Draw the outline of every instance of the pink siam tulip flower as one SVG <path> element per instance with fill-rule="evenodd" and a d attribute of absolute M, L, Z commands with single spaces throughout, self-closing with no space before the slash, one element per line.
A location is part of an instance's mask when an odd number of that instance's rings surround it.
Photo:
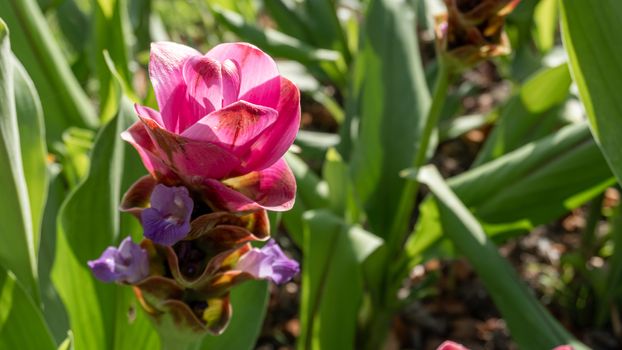
<path fill-rule="evenodd" d="M 448 340 L 444 342 L 436 349 L 439 350 L 467 350 L 469 349 L 460 344 Z"/>
<path fill-rule="evenodd" d="M 199 193 L 216 208 L 229 211 L 248 211 L 262 208 L 279 211 L 291 209 L 294 201 L 296 184 L 293 175 L 282 157 L 294 141 L 300 122 L 299 90 L 294 84 L 280 75 L 272 58 L 254 46 L 244 43 L 220 44 L 204 55 L 189 47 L 169 42 L 152 43 L 149 70 L 160 112 L 137 104 L 135 108 L 140 120 L 123 133 L 122 137 L 137 149 L 145 166 L 155 179 L 170 186 L 182 184 Z"/>

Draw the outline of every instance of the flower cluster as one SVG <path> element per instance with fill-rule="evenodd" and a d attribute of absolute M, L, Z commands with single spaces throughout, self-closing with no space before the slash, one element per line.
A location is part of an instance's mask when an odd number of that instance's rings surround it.
<path fill-rule="evenodd" d="M 521 0 L 485 0 L 481 1 L 467 0 L 444 0 L 447 7 L 447 13 L 436 17 L 436 32 L 438 48 L 452 64 L 459 67 L 468 67 L 486 59 L 510 53 L 510 47 L 508 39 L 503 29 L 506 16 L 514 10 Z"/>
<path fill-rule="evenodd" d="M 116 282 L 132 285 L 141 305 L 160 327 L 176 328 L 178 332 L 202 335 L 206 333 L 219 334 L 226 328 L 232 312 L 228 297 L 231 287 L 248 279 L 267 279 L 279 284 L 289 281 L 299 270 L 299 264 L 286 256 L 274 240 L 269 239 L 269 223 L 266 210 L 286 211 L 293 205 L 296 189 L 293 174 L 282 157 L 293 142 L 300 123 L 299 91 L 295 85 L 280 75 L 273 60 L 255 46 L 241 43 L 219 45 L 204 55 L 187 46 L 165 42 L 152 44 L 149 71 L 160 112 L 141 105 L 134 106 L 139 120 L 121 135 L 135 147 L 149 173 L 132 185 L 123 198 L 120 209 L 135 216 L 142 223 L 144 238 L 139 245 L 127 237 L 118 248 L 109 246 L 99 258 L 87 263 L 96 277 L 105 282 Z M 262 248 L 253 248 L 251 242 L 268 241 Z"/>

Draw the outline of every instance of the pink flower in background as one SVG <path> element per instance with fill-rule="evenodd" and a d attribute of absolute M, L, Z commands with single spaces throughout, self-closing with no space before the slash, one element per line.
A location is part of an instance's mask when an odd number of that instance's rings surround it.
<path fill-rule="evenodd" d="M 452 341 L 446 340 L 436 349 L 439 350 L 467 350 L 469 349 L 460 344 Z"/>
<path fill-rule="evenodd" d="M 280 75 L 272 58 L 254 46 L 244 43 L 220 44 L 204 55 L 187 46 L 168 42 L 152 43 L 149 70 L 160 112 L 137 104 L 135 108 L 140 120 L 123 133 L 122 137 L 137 149 L 145 166 L 157 180 L 168 185 L 182 184 L 201 193 L 214 206 L 227 211 L 246 211 L 262 208 L 279 211 L 291 209 L 294 201 L 296 184 L 293 175 L 282 157 L 294 141 L 300 122 L 299 90 L 294 84 Z"/>

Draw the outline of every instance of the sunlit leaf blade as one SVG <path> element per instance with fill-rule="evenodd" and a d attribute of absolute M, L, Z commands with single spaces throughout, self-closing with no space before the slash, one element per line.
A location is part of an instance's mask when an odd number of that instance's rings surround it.
<path fill-rule="evenodd" d="M 38 307 L 23 288 L 12 273 L 8 272 L 0 265 L 0 349 L 7 349 L 40 350 L 55 350 L 56 346 Z"/>
<path fill-rule="evenodd" d="M 94 127 L 97 123 L 97 118 L 88 98 L 77 82 L 62 54 L 61 50 L 53 36 L 48 25 L 35 0 L 2 0 L 0 4 L 0 13 L 11 29 L 14 44 L 13 49 L 16 55 L 26 68 L 38 91 L 45 109 L 46 134 L 48 142 L 58 140 L 63 130 L 71 125 L 86 127 Z"/>
<path fill-rule="evenodd" d="M 448 180 L 448 184 L 460 199 L 485 225 L 486 231 L 490 234 L 498 234 L 516 231 L 524 232 L 536 225 L 544 224 L 583 204 L 596 196 L 615 181 L 605 161 L 600 153 L 589 132 L 587 125 L 583 123 L 566 127 L 552 135 L 537 142 L 528 144 L 504 156 Z M 418 260 L 423 252 L 441 239 L 440 232 L 434 224 L 435 218 L 434 210 L 430 209 L 431 198 L 427 198 L 421 206 L 422 213 L 415 232 L 426 232 L 412 235 L 407 244 L 407 250 L 412 259 Z M 415 179 L 416 173 L 408 171 L 405 175 Z"/>
<path fill-rule="evenodd" d="M 35 245 L 27 185 L 21 155 L 20 139 L 16 109 L 14 75 L 15 77 L 14 60 L 11 51 L 8 28 L 0 18 L 0 166 L 1 170 L 0 175 L 0 211 L 5 214 L 0 222 L 0 231 L 4 240 L 0 247 L 0 263 L 15 274 L 16 278 L 22 283 L 26 291 L 38 302 L 38 294 Z"/>
<path fill-rule="evenodd" d="M 573 78 L 579 89 L 581 98 L 589 118 L 591 129 L 619 183 L 622 183 L 622 141 L 620 135 L 622 131 L 622 100 L 619 95 L 617 87 L 622 79 L 622 49 L 619 36 L 622 31 L 622 2 L 615 0 L 588 1 L 570 0 L 562 0 L 561 5 L 563 42 L 569 58 Z"/>
<path fill-rule="evenodd" d="M 434 167 L 430 166 L 421 169 L 418 179 L 429 187 L 436 198 L 444 235 L 450 239 L 461 253 L 465 255 L 482 280 L 507 324 L 513 338 L 522 349 L 551 349 L 557 345 L 572 344 L 575 349 L 588 349 L 576 340 L 555 320 L 535 298 L 522 282 L 508 261 L 501 256 L 496 247 L 486 235 L 478 222 L 452 191 Z"/>
<path fill-rule="evenodd" d="M 58 232 L 56 246 L 56 259 L 52 272 L 52 278 L 68 312 L 76 348 L 97 349 L 119 348 L 122 343 L 124 350 L 141 339 L 144 344 L 157 344 L 158 339 L 128 287 L 111 284 L 105 284 L 95 279 L 86 265 L 87 261 L 98 257 L 107 246 L 118 243 L 119 223 L 118 205 L 121 191 L 120 185 L 123 178 L 123 151 L 125 146 L 118 135 L 134 117 L 129 101 L 123 100 L 119 114 L 102 129 L 97 138 L 91 157 L 91 166 L 85 179 L 67 198 L 58 216 Z M 131 307 L 134 316 L 127 315 Z"/>
<path fill-rule="evenodd" d="M 355 327 L 362 296 L 362 262 L 383 243 L 378 237 L 358 227 L 346 225 L 340 218 L 327 211 L 319 210 L 305 213 L 304 218 L 305 224 L 304 235 L 306 252 L 303 259 L 301 302 L 301 334 L 298 340 L 298 349 L 355 349 Z"/>
<path fill-rule="evenodd" d="M 130 81 L 128 49 L 128 41 L 132 41 L 127 10 L 127 0 L 99 0 L 94 2 L 94 24 L 92 37 L 94 64 L 99 81 L 100 109 L 100 117 L 102 122 L 106 122 L 115 115 L 118 105 L 119 87 L 107 65 L 104 55 L 104 49 L 109 55 L 117 72 L 124 81 Z"/>
<path fill-rule="evenodd" d="M 478 217 L 489 223 L 502 223 L 524 219 L 535 225 L 545 223 L 594 197 L 612 183 L 611 173 L 588 132 L 587 127 L 584 123 L 566 127 L 551 135 L 536 142 L 528 144 L 505 156 L 460 175 L 450 181 L 452 187 L 458 195 L 469 207 L 476 208 L 475 212 Z"/>
<path fill-rule="evenodd" d="M 269 297 L 268 288 L 268 282 L 264 281 L 251 281 L 242 284 L 233 288 L 231 295 L 231 299 L 233 310 L 233 316 L 229 325 L 223 334 L 216 336 L 207 336 L 200 347 L 205 350 L 222 349 L 250 350 L 254 349 L 266 312 Z"/>
<path fill-rule="evenodd" d="M 37 252 L 39 248 L 41 222 L 45 203 L 47 196 L 48 180 L 47 157 L 47 148 L 45 142 L 45 136 L 43 116 L 43 111 L 38 94 L 31 79 L 19 61 L 14 57 L 13 65 L 14 71 L 16 114 L 18 122 L 22 160 L 29 197 L 35 250 Z"/>
<path fill-rule="evenodd" d="M 361 203 L 365 206 L 372 231 L 384 237 L 389 234 L 390 227 L 406 227 L 406 222 L 394 223 L 398 210 L 410 211 L 414 203 L 414 193 L 405 191 L 405 181 L 399 177 L 399 172 L 412 165 L 420 129 L 429 105 L 429 95 L 424 78 L 418 47 L 412 8 L 399 1 L 391 0 L 374 0 L 369 3 L 361 52 L 357 60 L 357 79 L 361 84 L 358 95 L 354 97 L 360 102 L 355 111 L 348 111 L 349 113 L 360 114 L 360 130 L 353 150 L 352 171 L 355 188 Z"/>
<path fill-rule="evenodd" d="M 571 82 L 571 78 L 567 64 L 563 64 L 555 67 L 542 69 L 527 79 L 518 92 L 507 101 L 501 108 L 499 121 L 487 139 L 482 149 L 478 154 L 473 166 L 477 166 L 502 156 L 528 143 L 546 136 L 566 123 L 561 117 L 563 110 L 563 103 L 567 98 Z"/>
<path fill-rule="evenodd" d="M 534 39 L 541 52 L 546 52 L 552 49 L 555 43 L 555 34 L 557 33 L 558 23 L 558 0 L 541 0 L 536 7 L 534 15 L 535 28 Z"/>

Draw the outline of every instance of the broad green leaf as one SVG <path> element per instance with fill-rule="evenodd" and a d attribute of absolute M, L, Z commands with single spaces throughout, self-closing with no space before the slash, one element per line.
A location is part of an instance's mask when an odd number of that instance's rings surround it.
<path fill-rule="evenodd" d="M 0 166 L 3 170 L 0 173 L 0 211 L 7 214 L 0 222 L 0 231 L 4 240 L 0 247 L 0 263 L 7 269 L 13 272 L 18 280 L 22 283 L 26 291 L 38 302 L 39 298 L 37 282 L 36 257 L 35 240 L 27 186 L 21 154 L 20 137 L 16 112 L 15 89 L 15 61 L 11 52 L 8 29 L 5 23 L 0 19 Z"/>
<path fill-rule="evenodd" d="M 51 167 L 50 176 L 50 182 L 48 190 L 48 194 L 41 227 L 41 239 L 38 257 L 38 265 L 39 285 L 41 293 L 42 308 L 45 319 L 57 343 L 61 342 L 68 336 L 69 324 L 67 312 L 51 279 L 51 272 L 55 258 L 57 233 L 56 224 L 56 219 L 61 206 L 65 198 L 67 190 L 65 181 L 59 173 L 60 171 L 59 166 L 55 163 L 56 167 Z"/>
<path fill-rule="evenodd" d="M 40 227 L 47 195 L 48 181 L 47 156 L 43 116 L 43 110 L 36 90 L 32 81 L 19 61 L 14 57 L 13 64 L 14 70 L 16 114 L 18 123 L 22 161 L 29 197 L 35 252 L 38 252 L 41 232 Z"/>
<path fill-rule="evenodd" d="M 531 76 L 520 89 L 502 108 L 500 112 L 499 121 L 487 139 L 482 150 L 478 154 L 474 166 L 480 165 L 510 152 L 530 142 L 548 135 L 553 131 L 567 123 L 562 117 L 563 109 L 562 103 L 567 99 L 571 82 L 570 74 L 566 63 L 556 67 L 543 69 Z"/>
<path fill-rule="evenodd" d="M 622 47 L 619 40 L 619 36 L 622 31 L 622 2 L 615 0 L 588 1 L 570 0 L 562 0 L 561 5 L 563 42 L 569 57 L 570 65 L 573 78 L 578 87 L 581 99 L 587 113 L 593 135 L 597 141 L 619 183 L 622 183 L 622 139 L 619 135 L 622 131 L 622 103 L 616 88 L 622 80 Z"/>
<path fill-rule="evenodd" d="M 358 311 L 363 297 L 362 262 L 383 243 L 378 237 L 356 226 L 349 226 L 338 217 L 327 211 L 320 210 L 306 212 L 304 216 L 305 226 L 304 234 L 305 250 L 303 264 L 300 319 L 301 323 L 301 332 L 298 342 L 298 349 L 354 349 Z"/>
<path fill-rule="evenodd" d="M 120 75 L 123 81 L 130 81 L 128 42 L 132 40 L 128 15 L 126 0 L 98 0 L 93 3 L 94 20 L 92 44 L 94 63 L 94 70 L 97 74 L 99 80 L 100 112 L 100 118 L 104 123 L 114 116 L 118 108 L 118 102 L 119 86 L 108 67 L 104 54 L 105 50 L 114 64 L 115 72 Z"/>
<path fill-rule="evenodd" d="M 554 47 L 558 24 L 558 0 L 540 0 L 535 9 L 534 17 L 535 27 L 535 33 L 534 38 L 537 45 L 541 52 L 546 52 L 550 50 Z"/>
<path fill-rule="evenodd" d="M 222 349 L 250 350 L 254 348 L 263 323 L 269 298 L 268 287 L 268 282 L 264 281 L 251 281 L 242 284 L 233 288 L 231 294 L 231 301 L 233 309 L 233 316 L 230 323 L 224 333 L 218 336 L 209 336 L 202 342 L 201 349 L 207 350 Z"/>
<path fill-rule="evenodd" d="M 414 204 L 414 192 L 405 190 L 407 182 L 398 175 L 400 171 L 412 165 L 420 130 L 429 105 L 429 95 L 424 78 L 416 36 L 413 9 L 401 1 L 391 0 L 372 0 L 367 10 L 365 26 L 362 36 L 362 47 L 357 63 L 355 81 L 361 83 L 360 87 L 355 87 L 353 98 L 359 103 L 354 110 L 348 110 L 350 114 L 360 115 L 360 130 L 353 148 L 351 168 L 354 183 L 358 198 L 365 208 L 371 229 L 386 239 L 391 227 L 406 227 L 406 222 L 394 223 L 398 210 L 410 211 Z"/>
<path fill-rule="evenodd" d="M 107 246 L 116 244 L 120 241 L 118 204 L 120 197 L 123 174 L 124 145 L 119 136 L 132 118 L 131 105 L 127 100 L 123 100 L 119 114 L 102 129 L 97 138 L 91 156 L 92 160 L 88 175 L 78 187 L 69 195 L 60 211 L 58 218 L 58 232 L 56 246 L 56 258 L 52 272 L 52 278 L 57 290 L 67 309 L 76 348 L 95 349 L 134 349 L 138 347 L 151 348 L 158 345 L 158 339 L 144 313 L 132 295 L 131 288 L 113 284 L 105 284 L 95 279 L 86 265 L 87 261 L 98 257 Z M 130 309 L 135 310 L 129 316 Z"/>
<path fill-rule="evenodd" d="M 337 13 L 336 2 L 332 0 L 307 0 L 302 3 L 306 16 L 304 17 L 307 26 L 316 46 L 328 49 L 332 49 L 341 52 L 347 63 L 350 59 L 350 55 L 345 35 L 338 18 Z"/>
<path fill-rule="evenodd" d="M 154 12 L 152 15 L 152 9 L 153 5 L 151 0 L 131 0 L 129 3 L 129 16 L 136 39 L 136 43 L 135 48 L 137 52 L 149 50 L 152 41 L 151 36 L 151 29 L 150 27 L 152 23 L 151 16 L 156 16 Z"/>
<path fill-rule="evenodd" d="M 329 208 L 337 215 L 344 218 L 347 223 L 354 224 L 359 221 L 360 209 L 357 203 L 354 195 L 354 191 L 349 173 L 349 168 L 340 155 L 334 148 L 330 148 L 327 153 L 323 168 L 323 177 L 328 185 L 329 195 Z"/>
<path fill-rule="evenodd" d="M 539 141 L 528 144 L 495 160 L 475 168 L 448 180 L 448 184 L 464 204 L 473 211 L 481 222 L 489 235 L 519 231 L 523 232 L 537 225 L 545 224 L 595 197 L 615 181 L 589 132 L 586 123 L 565 127 L 554 134 Z M 411 259 L 419 260 L 423 252 L 441 239 L 440 232 L 433 222 L 437 221 L 435 211 L 428 206 L 433 205 L 431 198 L 427 198 L 420 206 L 421 215 L 417 225 L 406 246 Z M 414 179 L 416 174 L 410 170 L 404 175 Z"/>
<path fill-rule="evenodd" d="M 38 307 L 23 288 L 12 273 L 0 266 L 0 348 L 5 349 L 46 350 L 52 350 L 56 349 L 55 343 L 47 327 Z"/>
<path fill-rule="evenodd" d="M 319 178 L 300 157 L 288 152 L 285 158 L 295 177 L 297 185 L 296 200 L 293 208 L 289 211 L 281 213 L 284 224 L 293 240 L 301 249 L 305 249 L 303 238 L 303 223 L 302 219 L 303 215 L 307 210 L 323 208 L 328 207 L 328 188 L 326 183 L 321 181 Z"/>
<path fill-rule="evenodd" d="M 77 82 L 62 54 L 60 49 L 52 35 L 48 25 L 35 0 L 2 0 L 0 4 L 0 13 L 11 29 L 14 44 L 13 51 L 27 70 L 39 93 L 44 110 L 46 126 L 46 133 L 48 144 L 59 139 L 63 130 L 71 125 L 83 127 L 92 127 L 97 125 L 97 117 L 88 98 Z"/>
<path fill-rule="evenodd" d="M 308 43 L 312 43 L 310 30 L 307 26 L 303 16 L 298 11 L 297 13 L 295 5 L 292 1 L 286 0 L 264 0 L 263 3 L 265 8 L 270 15 L 272 19 L 276 22 L 278 27 L 281 32 L 286 32 L 290 35 L 304 42 Z"/>
<path fill-rule="evenodd" d="M 445 182 L 434 166 L 427 166 L 420 170 L 418 180 L 427 185 L 435 196 L 444 235 L 449 238 L 460 252 L 464 254 L 483 282 L 508 326 L 513 338 L 522 349 L 551 349 L 557 345 L 570 344 L 576 349 L 588 349 L 571 336 L 546 310 L 535 298 L 522 281 L 509 262 L 500 255 L 496 247 L 485 234 L 479 223 Z"/>
<path fill-rule="evenodd" d="M 218 7 L 213 5 L 212 10 L 218 20 L 242 38 L 255 44 L 270 54 L 279 57 L 286 58 L 305 63 L 310 63 L 324 60 L 333 61 L 339 59 L 340 54 L 335 51 L 324 49 L 318 49 L 302 42 L 297 39 L 276 30 L 260 28 L 250 23 L 246 23 L 242 17 L 235 13 Z"/>
<path fill-rule="evenodd" d="M 452 187 L 464 203 L 473 208 L 478 217 L 488 223 L 502 223 L 525 219 L 536 225 L 544 223 L 586 202 L 612 184 L 612 176 L 590 135 L 587 126 L 583 123 L 565 127 L 552 135 L 533 143 L 528 144 L 509 154 L 458 176 L 450 181 Z"/>

